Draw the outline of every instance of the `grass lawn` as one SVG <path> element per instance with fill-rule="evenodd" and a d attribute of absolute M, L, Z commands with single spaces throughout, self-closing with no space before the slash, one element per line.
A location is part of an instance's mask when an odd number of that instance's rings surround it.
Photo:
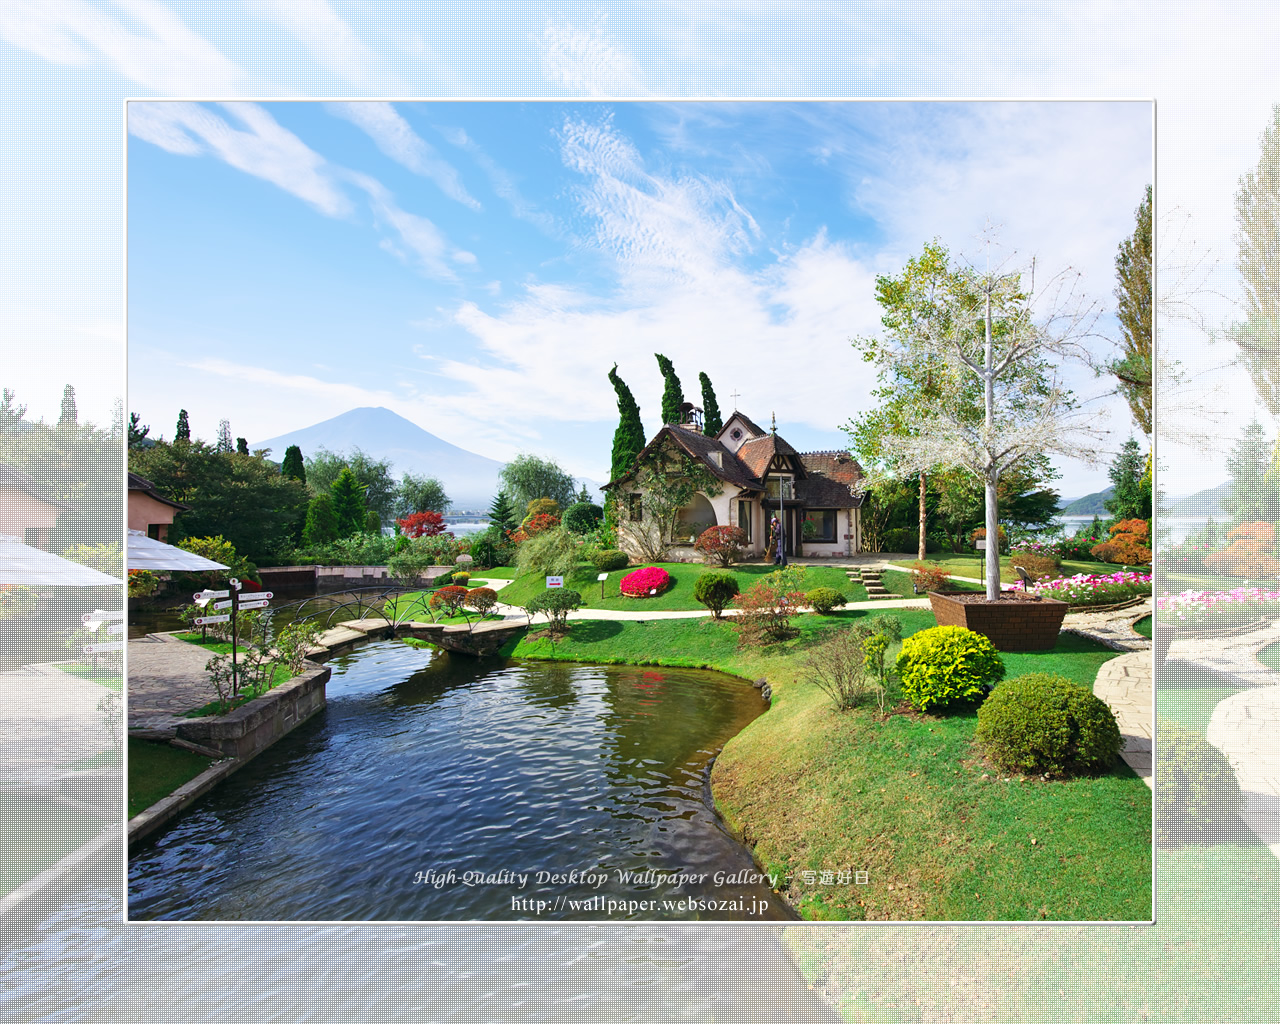
<path fill-rule="evenodd" d="M 1134 622 L 1133 627 L 1135 632 L 1149 639 L 1153 637 L 1152 626 L 1152 616 L 1148 615 Z"/>
<path fill-rule="evenodd" d="M 927 563 L 937 563 L 953 574 L 979 579 L 985 578 L 985 555 L 976 552 L 967 554 L 939 554 L 926 559 Z M 1062 576 L 1070 576 L 1078 574 L 1107 574 L 1118 571 L 1123 567 L 1104 563 L 1067 560 L 1061 562 Z M 1011 583 L 1019 579 L 1017 571 L 1008 564 L 1008 556 L 1001 556 L 1001 581 Z M 889 564 L 910 568 L 916 560 L 894 561 Z"/>
<path fill-rule="evenodd" d="M 56 667 L 61 671 L 67 674 L 86 679 L 117 692 L 122 692 L 123 686 L 123 680 L 118 669 L 86 663 L 61 663 Z"/>
<path fill-rule="evenodd" d="M 128 749 L 128 814 L 131 819 L 204 771 L 212 762 L 211 758 L 163 744 L 146 741 L 130 737 Z"/>
<path fill-rule="evenodd" d="M 7 894 L 52 866 L 102 831 L 104 822 L 83 812 L 41 799 L 27 799 L 15 793 L 0 793 L 0 817 L 7 825 L 0 832 L 0 896 Z"/>
<path fill-rule="evenodd" d="M 674 563 L 655 563 L 673 576 L 673 583 L 660 595 L 641 599 L 626 597 L 619 592 L 619 583 L 634 567 L 609 573 L 602 592 L 596 568 L 589 563 L 581 563 L 564 584 L 581 593 L 586 608 L 643 611 L 707 610 L 692 596 L 697 578 L 714 568 L 704 564 Z M 847 577 L 845 569 L 833 566 L 808 566 L 805 575 L 805 591 L 820 587 L 829 587 L 843 593 L 849 602 L 865 602 L 867 598 L 865 588 Z M 498 593 L 502 603 L 522 605 L 546 588 L 544 577 L 520 576 Z M 729 571 L 736 576 L 743 591 L 775 570 L 773 564 L 736 564 Z"/>
<path fill-rule="evenodd" d="M 1032 1021 L 1111 1024 L 1145 1021 L 1197 1024 L 1207 1021 L 1264 1021 L 1274 1019 L 1280 991 L 1275 972 L 1259 966 L 1272 963 L 1280 935 L 1273 903 L 1257 896 L 1280 888 L 1280 864 L 1259 841 L 1160 851 L 1159 922 L 1155 927 L 883 928 L 787 928 L 782 939 L 804 975 L 851 1022 L 964 1021 L 968 1024 L 1025 1024 Z"/>
<path fill-rule="evenodd" d="M 519 657 L 708 667 L 748 678 L 767 677 L 773 688 L 773 707 L 729 743 L 716 762 L 711 780 L 717 808 L 766 869 L 792 878 L 782 884 L 788 899 L 810 920 L 1145 920 L 1151 912 L 1150 790 L 1122 762 L 1101 777 L 1048 781 L 1000 776 L 972 747 L 977 712 L 970 707 L 944 716 L 897 712 L 882 720 L 873 704 L 843 713 L 833 711 L 825 694 L 807 682 L 802 659 L 829 631 L 875 612 L 874 606 L 827 616 L 798 616 L 799 637 L 765 650 L 741 650 L 729 624 L 707 619 L 574 623 L 569 636 L 558 643 L 522 639 L 505 652 Z M 1068 633 L 1053 651 L 1003 655 L 1009 678 L 1030 671 L 1056 671 L 1089 686 L 1114 651 Z M 805 884 L 803 871 L 868 871 L 868 885 Z M 898 610 L 906 635 L 935 624 L 929 611 Z"/>
<path fill-rule="evenodd" d="M 928 595 L 918 595 L 913 590 L 913 574 L 888 570 L 882 574 L 881 583 L 888 592 L 897 596 L 907 598 L 923 597 Z M 977 592 L 985 590 L 982 584 L 955 581 L 946 589 Z"/>
<path fill-rule="evenodd" d="M 242 691 L 240 695 L 229 703 L 227 710 L 231 710 L 239 707 L 292 677 L 287 666 L 277 664 L 273 668 L 271 677 L 265 689 L 250 691 Z M 200 633 L 178 633 L 178 638 L 186 642 L 203 648 L 213 654 L 230 654 L 232 649 L 231 642 L 211 639 L 202 639 Z M 201 707 L 186 713 L 183 717 L 202 717 L 224 713 L 218 701 L 214 700 Z"/>

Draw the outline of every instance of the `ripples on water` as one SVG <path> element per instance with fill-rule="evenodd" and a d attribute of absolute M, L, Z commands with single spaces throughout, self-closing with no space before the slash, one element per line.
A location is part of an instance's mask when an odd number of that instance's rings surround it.
<path fill-rule="evenodd" d="M 134 919 L 321 921 L 471 920 L 784 919 L 790 915 L 765 883 L 715 884 L 715 873 L 741 877 L 756 874 L 750 858 L 723 830 L 703 798 L 708 763 L 721 746 L 763 710 L 757 693 L 745 682 L 712 672 L 449 658 L 387 640 L 334 660 L 326 711 L 283 739 L 217 788 L 130 861 L 130 909 Z M 562 907 L 537 916 L 524 901 L 595 897 L 658 900 L 655 906 L 612 914 Z M 704 883 L 638 886 L 621 881 L 618 871 L 705 874 Z M 728 899 L 736 905 L 710 912 L 662 910 L 662 898 Z M 538 871 L 602 873 L 604 884 L 585 885 L 538 879 Z M 525 874 L 529 882 L 465 885 L 460 879 L 465 872 Z M 413 884 L 418 873 L 437 872 L 443 885 Z"/>

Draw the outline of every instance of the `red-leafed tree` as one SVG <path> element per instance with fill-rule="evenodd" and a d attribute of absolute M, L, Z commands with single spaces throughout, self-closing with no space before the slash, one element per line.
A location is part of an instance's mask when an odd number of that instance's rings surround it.
<path fill-rule="evenodd" d="M 403 534 L 412 539 L 423 537 L 437 536 L 445 532 L 445 523 L 442 513 L 428 510 L 422 512 L 414 513 L 396 521 Z"/>
<path fill-rule="evenodd" d="M 700 534 L 694 548 L 704 555 L 708 563 L 728 568 L 734 561 L 740 560 L 747 538 L 745 531 L 737 526 L 712 526 Z"/>

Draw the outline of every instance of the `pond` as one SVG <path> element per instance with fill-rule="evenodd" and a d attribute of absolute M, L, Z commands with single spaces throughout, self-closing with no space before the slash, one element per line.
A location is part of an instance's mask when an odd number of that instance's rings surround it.
<path fill-rule="evenodd" d="M 743 680 L 706 671 L 464 658 L 382 640 L 332 660 L 327 708 L 226 780 L 131 858 L 129 876 L 130 919 L 280 921 L 454 921 L 785 920 L 793 917 L 710 808 L 709 764 L 724 743 L 765 710 L 757 691 Z"/>

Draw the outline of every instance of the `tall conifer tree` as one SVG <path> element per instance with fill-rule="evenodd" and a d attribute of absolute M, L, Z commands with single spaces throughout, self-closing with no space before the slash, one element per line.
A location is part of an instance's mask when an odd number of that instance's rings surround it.
<path fill-rule="evenodd" d="M 714 390 L 708 375 L 704 372 L 700 372 L 699 377 L 701 388 L 704 418 L 704 435 L 711 437 L 716 436 L 724 426 Z"/>
<path fill-rule="evenodd" d="M 339 536 L 344 537 L 363 530 L 366 520 L 365 487 L 360 484 L 350 467 L 344 467 L 332 485 L 332 501 L 337 520 Z"/>
<path fill-rule="evenodd" d="M 300 481 L 305 484 L 306 480 L 305 465 L 299 445 L 290 445 L 286 450 L 281 469 L 283 475 Z"/>
<path fill-rule="evenodd" d="M 614 433 L 611 466 L 611 480 L 616 480 L 630 471 L 637 456 L 645 444 L 644 432 L 639 408 L 629 388 L 617 374 L 615 364 L 608 375 L 618 397 L 619 424 Z"/>
<path fill-rule="evenodd" d="M 180 409 L 175 431 L 175 441 L 190 441 L 190 429 L 187 409 Z"/>
<path fill-rule="evenodd" d="M 1145 435 L 1151 435 L 1152 428 L 1152 187 L 1148 184 L 1143 201 L 1136 210 L 1136 223 L 1133 235 L 1121 242 L 1115 262 L 1117 282 L 1115 293 L 1118 304 L 1117 313 L 1123 340 L 1123 358 L 1111 364 L 1110 369 L 1119 381 L 1119 389 L 1128 402 L 1133 418 Z"/>
<path fill-rule="evenodd" d="M 675 372 L 672 362 L 663 355 L 654 353 L 665 381 L 661 407 L 662 424 L 678 423 L 680 419 L 680 407 L 685 401 L 680 381 Z"/>

